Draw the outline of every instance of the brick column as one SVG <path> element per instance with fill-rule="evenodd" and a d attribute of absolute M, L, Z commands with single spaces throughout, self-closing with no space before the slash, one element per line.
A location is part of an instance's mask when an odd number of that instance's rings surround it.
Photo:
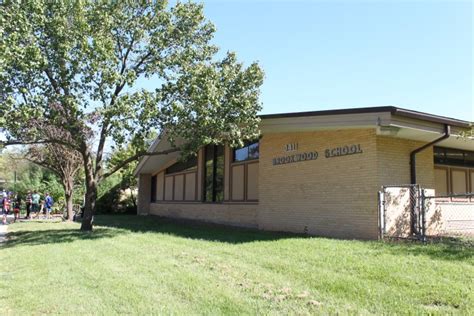
<path fill-rule="evenodd" d="M 138 185 L 137 213 L 139 215 L 146 215 L 149 213 L 151 198 L 151 174 L 139 174 Z"/>
<path fill-rule="evenodd" d="M 232 153 L 232 149 L 227 145 L 225 145 L 224 150 L 224 200 L 226 201 L 230 200 L 230 177 L 231 167 Z"/>

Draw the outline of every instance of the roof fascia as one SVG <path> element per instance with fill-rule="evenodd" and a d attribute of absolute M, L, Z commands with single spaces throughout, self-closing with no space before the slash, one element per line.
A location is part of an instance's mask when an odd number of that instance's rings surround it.
<path fill-rule="evenodd" d="M 436 123 L 446 124 L 466 128 L 473 126 L 473 122 L 451 118 L 427 113 L 400 108 L 393 106 L 381 106 L 379 107 L 353 108 L 349 109 L 325 110 L 320 111 L 298 112 L 288 113 L 266 114 L 258 116 L 263 120 L 286 118 L 311 117 L 324 116 L 329 116 L 363 114 L 386 112 L 395 115 L 418 119 Z"/>
<path fill-rule="evenodd" d="M 140 160 L 139 164 L 138 164 L 133 173 L 135 177 L 138 176 L 139 173 L 143 166 L 149 158 L 151 156 L 143 156 Z M 147 151 L 148 152 L 154 152 L 158 146 L 162 139 L 162 135 L 161 134 L 157 136 L 157 137 L 149 147 Z"/>

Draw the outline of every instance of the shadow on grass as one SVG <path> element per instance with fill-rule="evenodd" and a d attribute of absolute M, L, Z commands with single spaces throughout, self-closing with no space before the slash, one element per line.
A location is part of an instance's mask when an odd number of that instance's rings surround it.
<path fill-rule="evenodd" d="M 172 219 L 154 216 L 114 215 L 116 216 L 103 215 L 95 217 L 95 225 L 103 227 L 107 227 L 123 229 L 133 232 L 167 234 L 185 238 L 212 241 L 235 244 L 258 241 L 268 241 L 291 238 L 303 238 L 307 237 L 306 235 L 298 234 L 260 231 L 256 229 L 235 227 L 187 220 Z"/>
<path fill-rule="evenodd" d="M 124 229 L 133 232 L 145 232 L 168 234 L 185 238 L 231 243 L 236 244 L 257 241 L 269 241 L 292 238 L 305 238 L 309 236 L 298 234 L 270 232 L 205 223 L 195 221 L 171 219 L 154 216 L 136 216 L 124 215 L 110 216 L 106 215 L 96 217 L 96 225 L 106 227 L 110 227 Z M 473 240 L 457 239 L 444 239 L 433 241 L 427 244 L 422 244 L 419 242 L 382 242 L 364 241 L 370 248 L 369 244 L 381 252 L 399 255 L 428 256 L 436 260 L 463 261 L 474 258 L 474 244 Z M 313 239 L 315 243 L 319 239 Z"/>
<path fill-rule="evenodd" d="M 36 229 L 29 230 L 26 225 L 25 229 L 8 233 L 8 240 L 4 247 L 28 246 L 49 244 L 56 243 L 68 243 L 80 240 L 93 240 L 105 238 L 110 238 L 129 233 L 149 233 L 166 234 L 184 238 L 237 244 L 256 241 L 271 241 L 286 238 L 305 237 L 299 234 L 264 232 L 253 229 L 239 228 L 193 221 L 179 220 L 170 219 L 152 216 L 144 217 L 133 215 L 100 215 L 95 217 L 94 228 L 93 232 L 82 232 L 76 227 L 68 229 L 48 229 L 42 230 L 40 226 Z M 55 225 L 61 225 L 60 221 L 55 223 Z M 35 222 L 40 225 L 41 221 Z M 51 221 L 46 223 L 53 224 Z"/>
<path fill-rule="evenodd" d="M 94 240 L 104 238 L 110 238 L 120 234 L 120 230 L 115 230 L 104 228 L 99 228 L 91 232 L 82 232 L 75 228 L 73 229 L 60 229 L 38 230 L 24 230 L 8 233 L 8 239 L 7 243 L 3 245 L 3 248 L 9 248 L 19 246 L 31 246 L 58 243 L 70 243 L 79 240 Z"/>
<path fill-rule="evenodd" d="M 93 232 L 82 232 L 76 228 L 67 229 L 33 230 L 25 230 L 8 233 L 9 240 L 3 247 L 12 247 L 20 245 L 41 245 L 51 243 L 62 243 L 73 242 L 77 240 L 91 240 L 111 237 L 129 233 L 147 233 L 166 234 L 182 238 L 238 244 L 259 241 L 273 241 L 294 238 L 306 238 L 307 236 L 299 234 L 270 232 L 205 223 L 195 221 L 171 219 L 153 216 L 117 215 L 100 215 L 95 218 L 95 227 Z M 455 239 L 451 238 L 434 241 L 424 244 L 404 241 L 394 242 L 379 242 L 369 241 L 363 242 L 368 248 L 376 250 L 382 254 L 386 253 L 403 256 L 426 256 L 437 260 L 460 261 L 474 260 L 474 241 L 470 239 Z M 315 238 L 307 241 L 317 243 L 319 239 Z M 334 243 L 339 242 L 334 239 Z"/>
<path fill-rule="evenodd" d="M 418 241 L 392 241 L 376 243 L 375 248 L 382 250 L 388 251 L 393 254 L 400 255 L 423 256 L 427 256 L 434 259 L 453 261 L 465 261 L 474 260 L 474 239 L 456 238 L 442 238 L 444 239 L 433 240 L 429 240 L 425 245 Z"/>

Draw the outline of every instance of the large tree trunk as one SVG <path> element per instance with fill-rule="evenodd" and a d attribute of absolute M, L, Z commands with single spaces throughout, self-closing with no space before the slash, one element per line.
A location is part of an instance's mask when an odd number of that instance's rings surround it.
<path fill-rule="evenodd" d="M 84 167 L 86 182 L 86 190 L 83 216 L 81 228 L 82 231 L 92 231 L 93 227 L 93 216 L 95 212 L 95 208 L 97 195 L 97 183 L 94 174 L 92 157 L 87 147 L 83 153 Z M 83 145 L 84 148 L 87 145 Z"/>
<path fill-rule="evenodd" d="M 63 183 L 65 195 L 65 201 L 67 213 L 67 219 L 68 221 L 72 221 L 74 216 L 73 211 L 73 188 L 74 182 L 72 178 L 70 179 L 64 179 L 64 183 Z"/>

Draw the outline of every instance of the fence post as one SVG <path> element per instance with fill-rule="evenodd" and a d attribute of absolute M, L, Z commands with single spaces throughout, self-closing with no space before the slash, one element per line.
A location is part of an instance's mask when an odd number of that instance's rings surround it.
<path fill-rule="evenodd" d="M 416 233 L 416 202 L 417 204 L 416 198 L 416 194 L 415 185 L 412 184 L 410 187 L 410 232 L 411 236 L 415 235 Z"/>
<path fill-rule="evenodd" d="M 421 217 L 421 238 L 422 242 L 426 242 L 426 211 L 425 194 L 425 190 L 423 189 L 421 189 L 421 203 L 420 207 Z"/>
<path fill-rule="evenodd" d="M 379 222 L 380 228 L 379 226 L 380 239 L 383 239 L 384 235 L 385 227 L 385 207 L 384 192 L 382 187 L 382 190 L 378 192 L 378 200 L 379 218 Z"/>

